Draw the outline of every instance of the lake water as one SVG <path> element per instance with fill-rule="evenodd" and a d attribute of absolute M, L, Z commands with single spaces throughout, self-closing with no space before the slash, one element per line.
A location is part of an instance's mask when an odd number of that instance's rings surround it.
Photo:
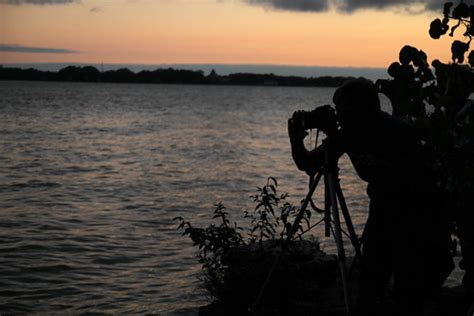
<path fill-rule="evenodd" d="M 334 88 L 301 88 L 153 85 L 27 82 L 0 82 L 0 313 L 57 314 L 143 314 L 192 315 L 208 301 L 196 278 L 200 270 L 191 242 L 176 230 L 175 216 L 182 216 L 198 226 L 208 225 L 215 203 L 222 201 L 233 218 L 244 224 L 242 210 L 253 207 L 249 196 L 271 176 L 279 179 L 279 190 L 290 193 L 290 201 L 298 204 L 307 191 L 307 176 L 297 170 L 292 161 L 286 127 L 288 117 L 297 109 L 309 110 L 324 103 L 330 103 Z M 358 233 L 363 229 L 367 208 L 366 185 L 358 179 L 347 158 L 343 157 L 340 162 L 342 186 Z M 332 243 L 323 239 L 323 227 L 311 230 L 311 234 L 322 238 L 324 249 L 334 251 Z M 385 110 L 389 104 L 383 99 Z"/>

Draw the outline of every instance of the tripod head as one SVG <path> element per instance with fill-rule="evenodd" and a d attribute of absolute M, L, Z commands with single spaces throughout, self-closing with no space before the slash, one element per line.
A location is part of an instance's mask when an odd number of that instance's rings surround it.
<path fill-rule="evenodd" d="M 339 135 L 334 134 L 326 138 L 322 142 L 322 146 L 324 146 L 324 156 L 325 162 L 323 166 L 323 171 L 327 173 L 328 172 L 332 172 L 337 175 L 339 170 L 338 165 L 338 161 L 340 157 L 343 153 L 343 151 L 340 144 Z"/>

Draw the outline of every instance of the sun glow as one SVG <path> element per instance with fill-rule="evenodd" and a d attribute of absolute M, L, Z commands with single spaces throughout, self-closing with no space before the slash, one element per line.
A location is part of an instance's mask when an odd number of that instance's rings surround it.
<path fill-rule="evenodd" d="M 31 62 L 63 62 L 153 64 L 164 63 L 195 63 L 270 64 L 365 67 L 384 67 L 397 58 L 398 52 L 403 45 L 410 44 L 427 52 L 429 57 L 449 61 L 449 40 L 434 41 L 429 38 L 428 31 L 429 24 L 433 17 L 427 14 L 410 14 L 398 11 L 358 11 L 352 14 L 343 14 L 332 11 L 321 13 L 307 13 L 271 10 L 247 4 L 241 1 L 100 1 L 84 0 L 80 4 L 54 5 L 10 5 L 0 4 L 1 19 L 0 44 L 14 44 L 36 47 L 51 47 L 73 50 L 79 53 L 60 54 L 54 53 L 0 52 L 0 63 Z"/>

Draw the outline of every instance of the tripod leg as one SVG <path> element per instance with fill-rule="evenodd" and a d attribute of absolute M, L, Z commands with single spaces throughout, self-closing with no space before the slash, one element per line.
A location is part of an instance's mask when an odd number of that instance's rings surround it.
<path fill-rule="evenodd" d="M 326 176 L 324 177 L 325 197 L 324 220 L 325 224 L 325 237 L 330 237 L 331 219 L 331 198 L 329 190 L 328 177 Z"/>
<path fill-rule="evenodd" d="M 336 191 L 339 203 L 340 204 L 342 213 L 347 226 L 351 242 L 356 252 L 356 258 L 362 258 L 361 250 L 360 247 L 360 243 L 356 233 L 352 222 L 342 190 L 339 181 L 336 184 Z"/>
<path fill-rule="evenodd" d="M 346 263 L 345 252 L 343 244 L 338 208 L 337 200 L 336 181 L 337 177 L 333 173 L 329 173 L 326 175 L 328 179 L 327 181 L 331 202 L 332 213 L 334 224 L 334 235 L 336 243 L 338 254 L 338 259 L 340 268 L 346 308 L 346 315 L 350 316 L 350 307 L 348 285 L 347 278 Z"/>

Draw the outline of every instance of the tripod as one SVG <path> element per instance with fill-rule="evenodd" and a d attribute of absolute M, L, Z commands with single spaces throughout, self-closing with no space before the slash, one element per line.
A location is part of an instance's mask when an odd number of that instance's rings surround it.
<path fill-rule="evenodd" d="M 252 306 L 249 311 L 254 312 L 258 306 L 263 294 L 282 255 L 288 247 L 299 227 L 299 224 L 302 219 L 316 189 L 322 177 L 324 176 L 325 200 L 324 218 L 311 228 L 323 222 L 325 223 L 325 236 L 329 237 L 332 230 L 337 248 L 337 255 L 341 276 L 344 295 L 344 299 L 346 311 L 346 315 L 350 316 L 350 306 L 348 286 L 348 277 L 346 265 L 346 257 L 343 242 L 343 232 L 349 238 L 355 250 L 356 258 L 361 259 L 360 243 L 354 228 L 352 222 L 338 178 L 338 169 L 337 164 L 338 158 L 331 154 L 330 144 L 325 141 L 325 163 L 323 167 L 319 169 L 314 178 L 310 179 L 310 187 L 305 199 L 285 240 L 280 251 L 275 260 Z M 340 206 L 348 232 L 342 231 L 339 213 L 339 209 L 338 205 Z"/>

